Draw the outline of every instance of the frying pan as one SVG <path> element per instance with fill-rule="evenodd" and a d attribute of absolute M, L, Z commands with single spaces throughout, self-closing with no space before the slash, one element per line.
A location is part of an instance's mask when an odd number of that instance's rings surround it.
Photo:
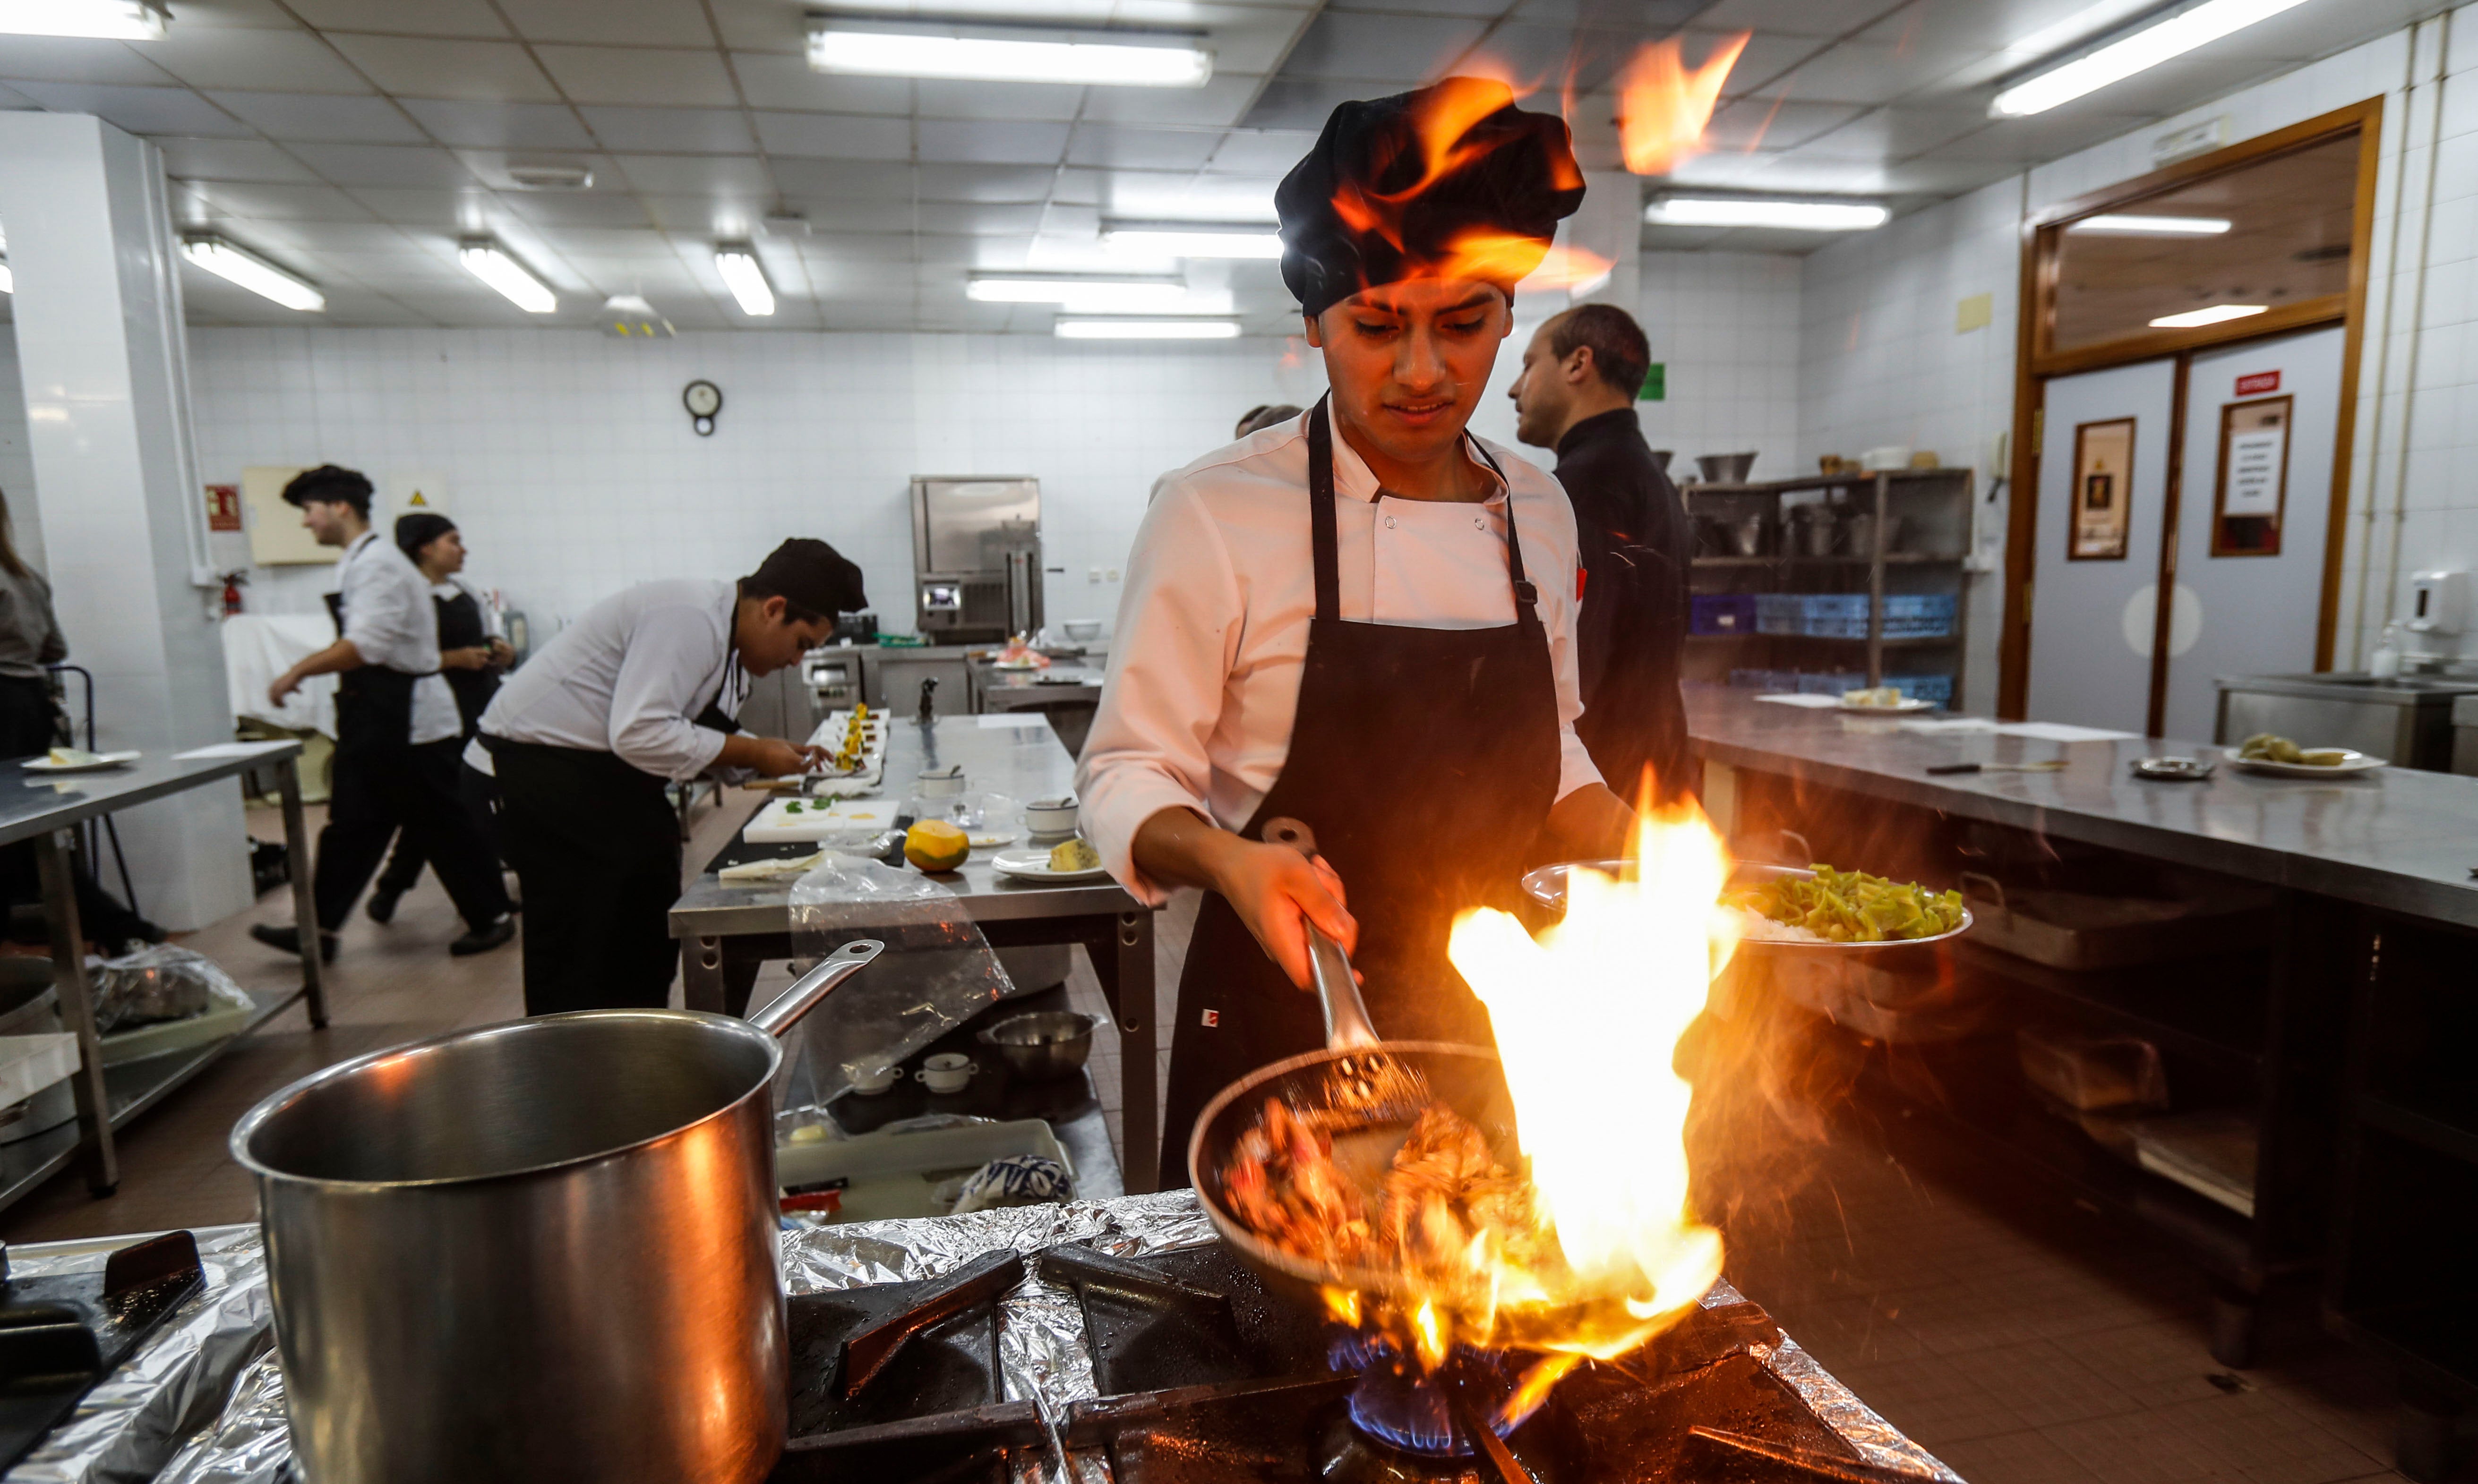
<path fill-rule="evenodd" d="M 1378 1295 L 1393 1293 L 1400 1279 L 1393 1270 L 1356 1268 L 1307 1260 L 1267 1243 L 1231 1214 L 1221 1180 L 1242 1135 L 1256 1122 L 1269 1097 L 1300 1111 L 1333 1110 L 1346 1120 L 1333 1134 L 1335 1161 L 1373 1190 L 1404 1142 L 1419 1108 L 1399 1095 L 1403 1072 L 1426 1083 L 1426 1101 L 1442 1102 L 1483 1133 L 1501 1163 L 1515 1164 L 1514 1109 L 1497 1055 L 1489 1048 L 1443 1042 L 1379 1040 L 1341 946 L 1309 925 L 1311 969 L 1328 1029 L 1328 1046 L 1273 1063 L 1226 1087 L 1200 1115 L 1188 1145 L 1189 1171 L 1202 1209 L 1226 1245 L 1274 1288 L 1311 1305 L 1327 1285 Z M 1289 845 L 1313 859 L 1314 838 L 1304 823 L 1281 817 L 1268 822 L 1261 834 L 1268 843 Z"/>

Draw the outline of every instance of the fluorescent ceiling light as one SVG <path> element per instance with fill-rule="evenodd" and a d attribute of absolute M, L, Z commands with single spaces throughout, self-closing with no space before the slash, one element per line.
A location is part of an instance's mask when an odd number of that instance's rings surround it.
<path fill-rule="evenodd" d="M 1273 226 L 1233 223 L 1103 221 L 1100 238 L 1109 248 L 1182 258 L 1277 259 L 1282 255 L 1282 240 Z"/>
<path fill-rule="evenodd" d="M 759 262 L 746 244 L 722 244 L 716 249 L 715 262 L 719 272 L 743 312 L 751 316 L 770 316 L 775 312 L 775 296 Z"/>
<path fill-rule="evenodd" d="M 1645 213 L 1648 222 L 1675 225 L 1734 227 L 1763 227 L 1814 231 L 1871 230 L 1887 220 L 1888 209 L 1873 203 L 1725 197 L 1672 196 L 1655 203 Z"/>
<path fill-rule="evenodd" d="M 493 241 L 486 239 L 469 239 L 461 244 L 458 259 L 465 268 L 528 314 L 547 314 L 557 307 L 556 297 L 548 288 Z"/>
<path fill-rule="evenodd" d="M 187 261 L 238 286 L 290 309 L 306 312 L 324 312 L 326 301 L 315 286 L 251 253 L 215 237 L 200 237 L 185 240 L 182 251 Z"/>
<path fill-rule="evenodd" d="M 2221 235 L 2231 231 L 2232 222 L 2226 218 L 2111 214 L 2091 216 L 2070 224 L 2066 230 L 2072 233 L 2174 237 Z"/>
<path fill-rule="evenodd" d="M 87 38 L 131 40 L 162 39 L 165 35 L 166 13 L 161 6 L 144 0 L 0 0 L 0 34 Z"/>
<path fill-rule="evenodd" d="M 1060 318 L 1054 322 L 1055 338 L 1084 340 L 1215 340 L 1239 338 L 1241 330 L 1236 320 L 1143 318 L 1139 319 Z"/>
<path fill-rule="evenodd" d="M 1190 306 L 1187 285 L 1176 278 L 1035 276 L 992 274 L 974 276 L 968 281 L 967 296 L 978 302 L 1057 304 L 1075 312 L 1108 314 L 1176 313 Z"/>
<path fill-rule="evenodd" d="M 2201 309 L 2155 318 L 2149 321 L 2150 326 L 2156 328 L 2193 328 L 2242 318 L 2266 313 L 2267 305 L 2219 304 Z"/>
<path fill-rule="evenodd" d="M 2305 0 L 2203 0 L 2199 3 L 2054 68 L 2022 81 L 1997 93 L 1990 105 L 1990 116 L 2006 117 L 2033 115 L 2104 88 L 2290 9 Z"/>
<path fill-rule="evenodd" d="M 1151 87 L 1201 88 L 1212 76 L 1212 54 L 1187 45 L 1112 41 L 1036 39 L 962 33 L 951 27 L 872 28 L 831 18 L 814 21 L 809 38 L 808 59 L 813 69 L 830 73 L 937 79 Z"/>

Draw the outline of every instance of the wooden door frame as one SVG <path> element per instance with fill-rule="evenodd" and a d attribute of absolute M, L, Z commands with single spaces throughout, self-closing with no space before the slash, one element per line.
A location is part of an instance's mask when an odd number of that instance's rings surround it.
<path fill-rule="evenodd" d="M 2001 633 L 1998 716 L 2021 720 L 2027 705 L 2039 465 L 2046 381 L 2052 377 L 2172 357 L 2184 362 L 2196 350 L 2255 340 L 2336 323 L 2345 327 L 2314 663 L 2315 670 L 2329 669 L 2337 632 L 2364 314 L 2385 96 L 2378 95 L 2295 124 L 2040 210 L 2022 222 L 2004 614 Z M 2070 222 L 2138 202 L 2230 170 L 2346 136 L 2355 130 L 2359 146 L 2347 289 L 2218 325 L 2156 332 L 2061 352 L 2051 349 L 2059 241 Z M 2166 546 L 2155 641 L 2155 696 L 2162 688 L 2159 654 L 2173 593 L 2174 555 Z M 2173 462 L 2163 506 L 2174 510 L 2176 472 Z"/>

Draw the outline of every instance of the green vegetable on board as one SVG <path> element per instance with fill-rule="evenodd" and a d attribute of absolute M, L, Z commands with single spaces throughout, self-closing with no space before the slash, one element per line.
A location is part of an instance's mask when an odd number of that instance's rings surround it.
<path fill-rule="evenodd" d="M 1783 877 L 1728 894 L 1729 904 L 1756 912 L 1774 920 L 1796 925 L 1835 943 L 1880 943 L 1934 937 L 1960 927 L 1964 911 L 1959 891 L 1933 893 L 1915 883 L 1903 884 L 1858 871 L 1844 871 L 1817 862 L 1812 879 Z"/>

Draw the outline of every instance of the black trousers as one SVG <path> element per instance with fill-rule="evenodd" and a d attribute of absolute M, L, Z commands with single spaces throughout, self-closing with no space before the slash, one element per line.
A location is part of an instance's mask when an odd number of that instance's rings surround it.
<path fill-rule="evenodd" d="M 320 929 L 332 932 L 341 927 L 400 829 L 432 865 L 468 928 L 486 927 L 510 910 L 494 857 L 480 826 L 464 802 L 460 778 L 462 740 L 452 738 L 427 743 L 389 745 L 341 740 L 335 756 L 328 820 L 319 837 L 314 877 L 314 897 Z"/>
<path fill-rule="evenodd" d="M 664 792 L 664 782 L 609 753 L 499 741 L 491 744 L 495 782 L 468 769 L 468 785 L 494 786 L 501 852 L 518 874 L 525 904 L 523 966 L 526 1011 L 530 1016 L 600 1008 L 659 1008 L 667 1004 L 680 948 L 669 933 L 668 913 L 679 896 L 682 856 L 677 821 Z"/>
<path fill-rule="evenodd" d="M 376 881 L 377 890 L 402 895 L 416 886 L 428 860 L 423 847 L 410 831 L 400 831 Z M 486 802 L 468 796 L 466 800 L 474 827 L 497 859 L 495 826 Z M 459 791 L 468 796 L 473 792 L 467 788 Z M 465 736 L 468 742 L 472 734 L 469 728 Z"/>

